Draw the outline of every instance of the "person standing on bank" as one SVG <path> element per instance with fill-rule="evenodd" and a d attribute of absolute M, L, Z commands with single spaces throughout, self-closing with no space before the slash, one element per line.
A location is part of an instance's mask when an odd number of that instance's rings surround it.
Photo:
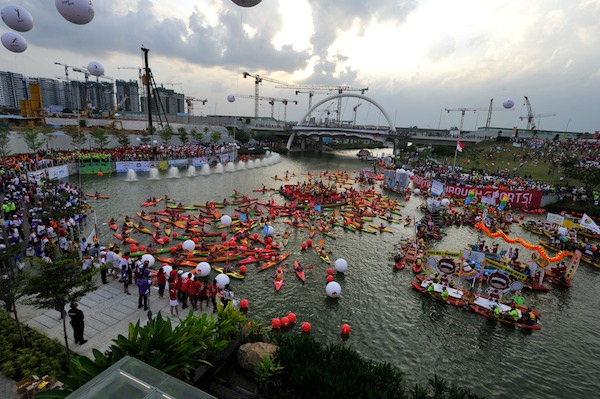
<path fill-rule="evenodd" d="M 74 333 L 74 340 L 76 344 L 83 345 L 88 341 L 84 339 L 84 315 L 82 311 L 78 307 L 77 303 L 71 301 L 70 308 L 68 314 L 71 319 L 70 324 L 72 325 Z"/>
<path fill-rule="evenodd" d="M 136 284 L 138 285 L 139 295 L 138 305 L 138 309 L 143 307 L 146 312 L 148 309 L 148 296 L 150 288 L 151 282 L 149 278 L 150 272 L 148 269 L 143 268 L 139 276 L 136 280 Z"/>

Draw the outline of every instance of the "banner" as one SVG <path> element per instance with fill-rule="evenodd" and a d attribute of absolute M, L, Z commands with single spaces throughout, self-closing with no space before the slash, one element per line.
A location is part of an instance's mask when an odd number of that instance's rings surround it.
<path fill-rule="evenodd" d="M 485 257 L 485 253 L 482 252 L 466 249 L 462 251 L 462 257 L 465 259 L 474 261 L 480 264 L 483 264 L 486 258 Z"/>
<path fill-rule="evenodd" d="M 169 160 L 168 163 L 169 167 L 173 166 L 180 169 L 186 169 L 188 166 L 188 159 L 172 159 L 174 160 Z"/>
<path fill-rule="evenodd" d="M 439 196 L 443 196 L 444 192 L 444 185 L 442 182 L 436 181 L 432 181 L 430 192 L 434 195 Z"/>
<path fill-rule="evenodd" d="M 520 280 L 526 280 L 527 276 L 522 273 L 518 272 L 511 268 L 499 262 L 491 260 L 492 259 L 486 259 L 485 262 L 486 265 L 489 265 L 495 268 L 506 272 L 510 275 Z"/>
<path fill-rule="evenodd" d="M 208 157 L 197 157 L 192 159 L 192 165 L 196 167 L 200 167 L 208 163 Z"/>
<path fill-rule="evenodd" d="M 434 250 L 428 250 L 425 252 L 427 255 L 436 256 L 445 256 L 461 258 L 461 252 L 446 251 Z"/>
<path fill-rule="evenodd" d="M 60 165 L 62 166 L 57 166 L 45 169 L 29 172 L 27 176 L 35 178 L 36 181 L 40 182 L 42 178 L 48 178 L 53 180 L 58 179 L 65 178 L 69 176 L 68 169 L 67 165 Z"/>
<path fill-rule="evenodd" d="M 539 208 L 543 197 L 543 190 L 512 190 L 502 191 L 492 188 L 477 188 L 469 186 L 445 185 L 445 196 L 463 199 L 467 197 L 470 190 L 475 190 L 477 198 L 490 197 L 485 201 L 493 202 L 494 205 L 500 203 L 501 196 L 506 193 L 508 197 L 508 201 L 511 205 L 516 207 Z M 412 180 L 415 186 L 423 190 L 428 189 L 432 186 L 432 181 L 414 174 Z"/>
<path fill-rule="evenodd" d="M 556 214 L 550 213 L 547 213 L 547 222 L 552 224 L 556 224 L 557 225 L 562 226 L 564 221 L 564 217 Z"/>
<path fill-rule="evenodd" d="M 116 163 L 116 173 L 127 173 L 130 168 L 136 172 L 148 172 L 153 167 L 157 167 L 158 165 L 157 161 L 120 161 Z"/>

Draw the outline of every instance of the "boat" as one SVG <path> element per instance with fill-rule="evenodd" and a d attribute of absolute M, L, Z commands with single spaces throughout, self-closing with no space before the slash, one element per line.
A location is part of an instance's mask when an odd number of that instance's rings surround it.
<path fill-rule="evenodd" d="M 464 307 L 466 302 L 466 292 L 462 291 L 455 288 L 444 286 L 441 284 L 433 282 L 429 280 L 425 280 L 421 281 L 414 281 L 410 283 L 416 290 L 441 302 L 447 303 L 457 307 Z M 448 298 L 446 301 L 442 300 L 441 295 L 444 289 L 445 287 L 448 292 Z M 433 294 L 427 290 L 430 284 L 432 284 L 434 288 Z"/>
<path fill-rule="evenodd" d="M 283 271 L 285 267 L 285 265 L 281 265 L 283 266 L 278 267 L 276 275 L 273 281 L 276 291 L 278 292 L 281 288 L 284 282 L 284 273 Z M 278 274 L 282 275 L 280 279 L 276 278 Z"/>
<path fill-rule="evenodd" d="M 385 227 L 380 226 L 373 224 L 369 224 L 369 226 L 381 232 L 386 232 L 391 233 L 393 234 L 394 232 L 392 230 Z"/>
<path fill-rule="evenodd" d="M 274 260 L 272 260 L 258 267 L 259 272 L 260 271 L 265 270 L 281 262 L 289 257 L 290 253 L 285 253 L 275 257 Z"/>
<path fill-rule="evenodd" d="M 223 267 L 219 267 L 212 265 L 211 264 L 211 268 L 218 272 L 237 279 L 244 279 L 245 277 L 245 275 L 239 273 L 232 270 L 229 271 L 224 273 L 224 269 Z"/>
<path fill-rule="evenodd" d="M 159 237 L 158 238 L 156 233 L 152 233 L 152 235 L 153 241 L 157 242 L 159 244 L 164 245 L 168 243 L 170 241 L 168 236 Z"/>
<path fill-rule="evenodd" d="M 470 306 L 471 310 L 489 319 L 496 320 L 504 324 L 522 328 L 522 329 L 535 330 L 540 330 L 541 328 L 540 323 L 529 324 L 525 322 L 513 320 L 507 313 L 511 310 L 511 307 L 505 304 L 495 302 L 483 297 L 477 297 L 474 302 Z M 493 313 L 493 306 L 498 306 L 503 314 L 499 317 L 495 317 Z M 540 317 L 537 314 L 536 317 Z"/>
<path fill-rule="evenodd" d="M 294 267 L 296 275 L 304 284 L 305 280 L 305 272 L 303 268 L 301 269 L 303 270 L 299 270 L 300 264 L 299 262 L 295 260 L 294 263 Z"/>
<path fill-rule="evenodd" d="M 398 270 L 403 270 L 406 262 L 404 258 L 403 257 L 400 261 L 396 262 L 395 263 L 395 268 Z"/>
<path fill-rule="evenodd" d="M 128 237 L 124 237 L 120 234 L 114 233 L 113 236 L 118 239 L 126 243 L 133 244 L 138 244 L 140 243 L 136 240 Z"/>
<path fill-rule="evenodd" d="M 145 227 L 138 224 L 133 224 L 133 227 L 139 231 L 146 234 L 151 235 L 152 235 L 152 231 Z"/>
<path fill-rule="evenodd" d="M 282 242 L 283 246 L 286 247 L 288 245 L 289 241 L 289 237 L 283 237 Z"/>
<path fill-rule="evenodd" d="M 118 227 L 118 223 L 115 221 L 111 222 L 110 220 L 109 223 L 109 228 L 114 231 L 117 231 Z"/>
<path fill-rule="evenodd" d="M 105 195 L 101 195 L 91 194 L 87 193 L 89 194 L 85 194 L 86 196 L 97 199 L 109 199 L 110 197 Z"/>

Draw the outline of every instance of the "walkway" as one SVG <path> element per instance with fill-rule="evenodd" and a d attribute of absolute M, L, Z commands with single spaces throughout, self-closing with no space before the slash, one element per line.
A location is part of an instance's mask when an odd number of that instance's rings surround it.
<path fill-rule="evenodd" d="M 83 311 L 85 318 L 84 338 L 89 341 L 82 345 L 75 344 L 73 340 L 73 330 L 67 322 L 67 329 L 70 349 L 78 354 L 92 357 L 92 349 L 97 349 L 102 352 L 108 350 L 113 341 L 119 334 L 127 336 L 129 323 L 140 321 L 141 326 L 148 322 L 147 312 L 142 309 L 138 309 L 138 291 L 137 286 L 133 285 L 128 288 L 132 295 L 123 294 L 123 285 L 109 275 L 107 284 L 101 284 L 99 273 L 94 278 L 99 287 L 96 291 L 87 294 L 79 303 L 79 308 Z M 57 338 L 60 342 L 64 342 L 63 325 L 58 310 L 38 309 L 32 306 L 17 304 L 20 321 L 52 338 Z M 174 327 L 179 324 L 179 318 L 171 317 L 167 291 L 164 299 L 158 299 L 158 287 L 152 287 L 149 299 L 150 308 L 154 316 L 160 312 L 164 318 L 171 318 Z M 0 374 L 0 398 L 13 399 L 14 395 L 14 388 L 11 392 L 10 382 Z M 193 311 L 197 315 L 204 313 L 212 313 L 212 307 L 204 307 L 204 311 Z M 180 308 L 180 317 L 186 317 L 192 307 L 188 307 L 185 311 Z"/>

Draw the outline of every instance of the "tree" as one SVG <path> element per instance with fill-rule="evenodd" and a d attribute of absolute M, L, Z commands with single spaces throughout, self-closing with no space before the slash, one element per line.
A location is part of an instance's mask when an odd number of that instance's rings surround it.
<path fill-rule="evenodd" d="M 77 253 L 56 256 L 54 260 L 49 262 L 35 257 L 32 262 L 37 273 L 32 273 L 27 276 L 23 292 L 28 296 L 24 302 L 41 309 L 58 309 L 62 316 L 65 347 L 70 358 L 65 312 L 64 307 L 71 302 L 77 302 L 88 293 L 94 291 L 97 287 L 91 278 L 95 271 L 91 268 L 86 271 L 82 270 L 82 263 Z"/>
<path fill-rule="evenodd" d="M 99 128 L 94 128 L 91 132 L 92 139 L 94 142 L 95 146 L 100 148 L 103 149 L 110 141 L 109 137 L 108 136 L 104 130 Z"/>
<path fill-rule="evenodd" d="M 164 145 L 168 145 L 172 139 L 173 135 L 173 131 L 170 125 L 166 125 L 159 133 L 159 136 L 161 140 Z"/>
<path fill-rule="evenodd" d="M 187 144 L 189 140 L 189 136 L 187 131 L 184 127 L 180 127 L 177 131 L 178 132 L 179 138 L 182 144 Z"/>
<path fill-rule="evenodd" d="M 197 132 L 199 131 L 195 128 L 191 128 L 193 129 L 190 131 L 192 138 L 200 142 L 204 137 L 204 134 L 201 132 Z M 205 129 L 206 130 L 207 130 L 206 126 Z"/>
<path fill-rule="evenodd" d="M 216 144 L 221 138 L 221 133 L 217 131 L 213 131 L 210 136 L 211 142 L 215 143 Z"/>
<path fill-rule="evenodd" d="M 157 129 L 153 126 L 149 126 L 147 130 L 141 134 L 140 140 L 142 144 L 147 145 L 149 145 L 152 139 L 152 137 L 155 133 Z"/>
<path fill-rule="evenodd" d="M 123 147 L 127 147 L 131 145 L 130 136 L 127 134 L 121 131 L 115 131 L 114 134 L 119 145 L 119 146 Z"/>
<path fill-rule="evenodd" d="M 7 156 L 10 149 L 10 134 L 9 130 L 3 127 L 0 127 L 0 154 L 3 158 Z"/>
<path fill-rule="evenodd" d="M 2 296 L 5 303 L 7 311 L 12 311 L 16 325 L 17 330 L 21 341 L 22 347 L 26 346 L 25 338 L 19 320 L 16 303 L 23 296 L 24 276 L 25 275 L 16 273 L 15 262 L 15 256 L 22 253 L 25 249 L 26 243 L 25 241 L 15 245 L 8 245 L 8 234 L 4 228 L 4 241 L 5 247 L 0 253 L 0 262 L 8 268 L 7 278 L 3 280 L 2 289 Z"/>
<path fill-rule="evenodd" d="M 38 151 L 42 146 L 44 142 L 42 138 L 41 139 L 40 134 L 35 128 L 29 127 L 22 132 L 23 138 L 28 148 L 34 153 Z"/>
<path fill-rule="evenodd" d="M 584 184 L 586 188 L 598 189 L 600 186 L 600 168 L 593 166 L 589 166 L 581 161 L 579 157 L 575 156 L 572 156 L 562 161 L 561 165 L 566 176 L 580 181 Z"/>
<path fill-rule="evenodd" d="M 251 138 L 249 133 L 245 131 L 237 129 L 235 132 L 235 140 L 238 141 L 243 144 L 248 143 L 250 139 Z"/>
<path fill-rule="evenodd" d="M 79 149 L 84 144 L 86 140 L 85 136 L 77 126 L 71 126 L 73 125 L 69 126 L 66 126 L 64 129 L 65 133 L 71 138 L 71 142 L 73 146 Z"/>

